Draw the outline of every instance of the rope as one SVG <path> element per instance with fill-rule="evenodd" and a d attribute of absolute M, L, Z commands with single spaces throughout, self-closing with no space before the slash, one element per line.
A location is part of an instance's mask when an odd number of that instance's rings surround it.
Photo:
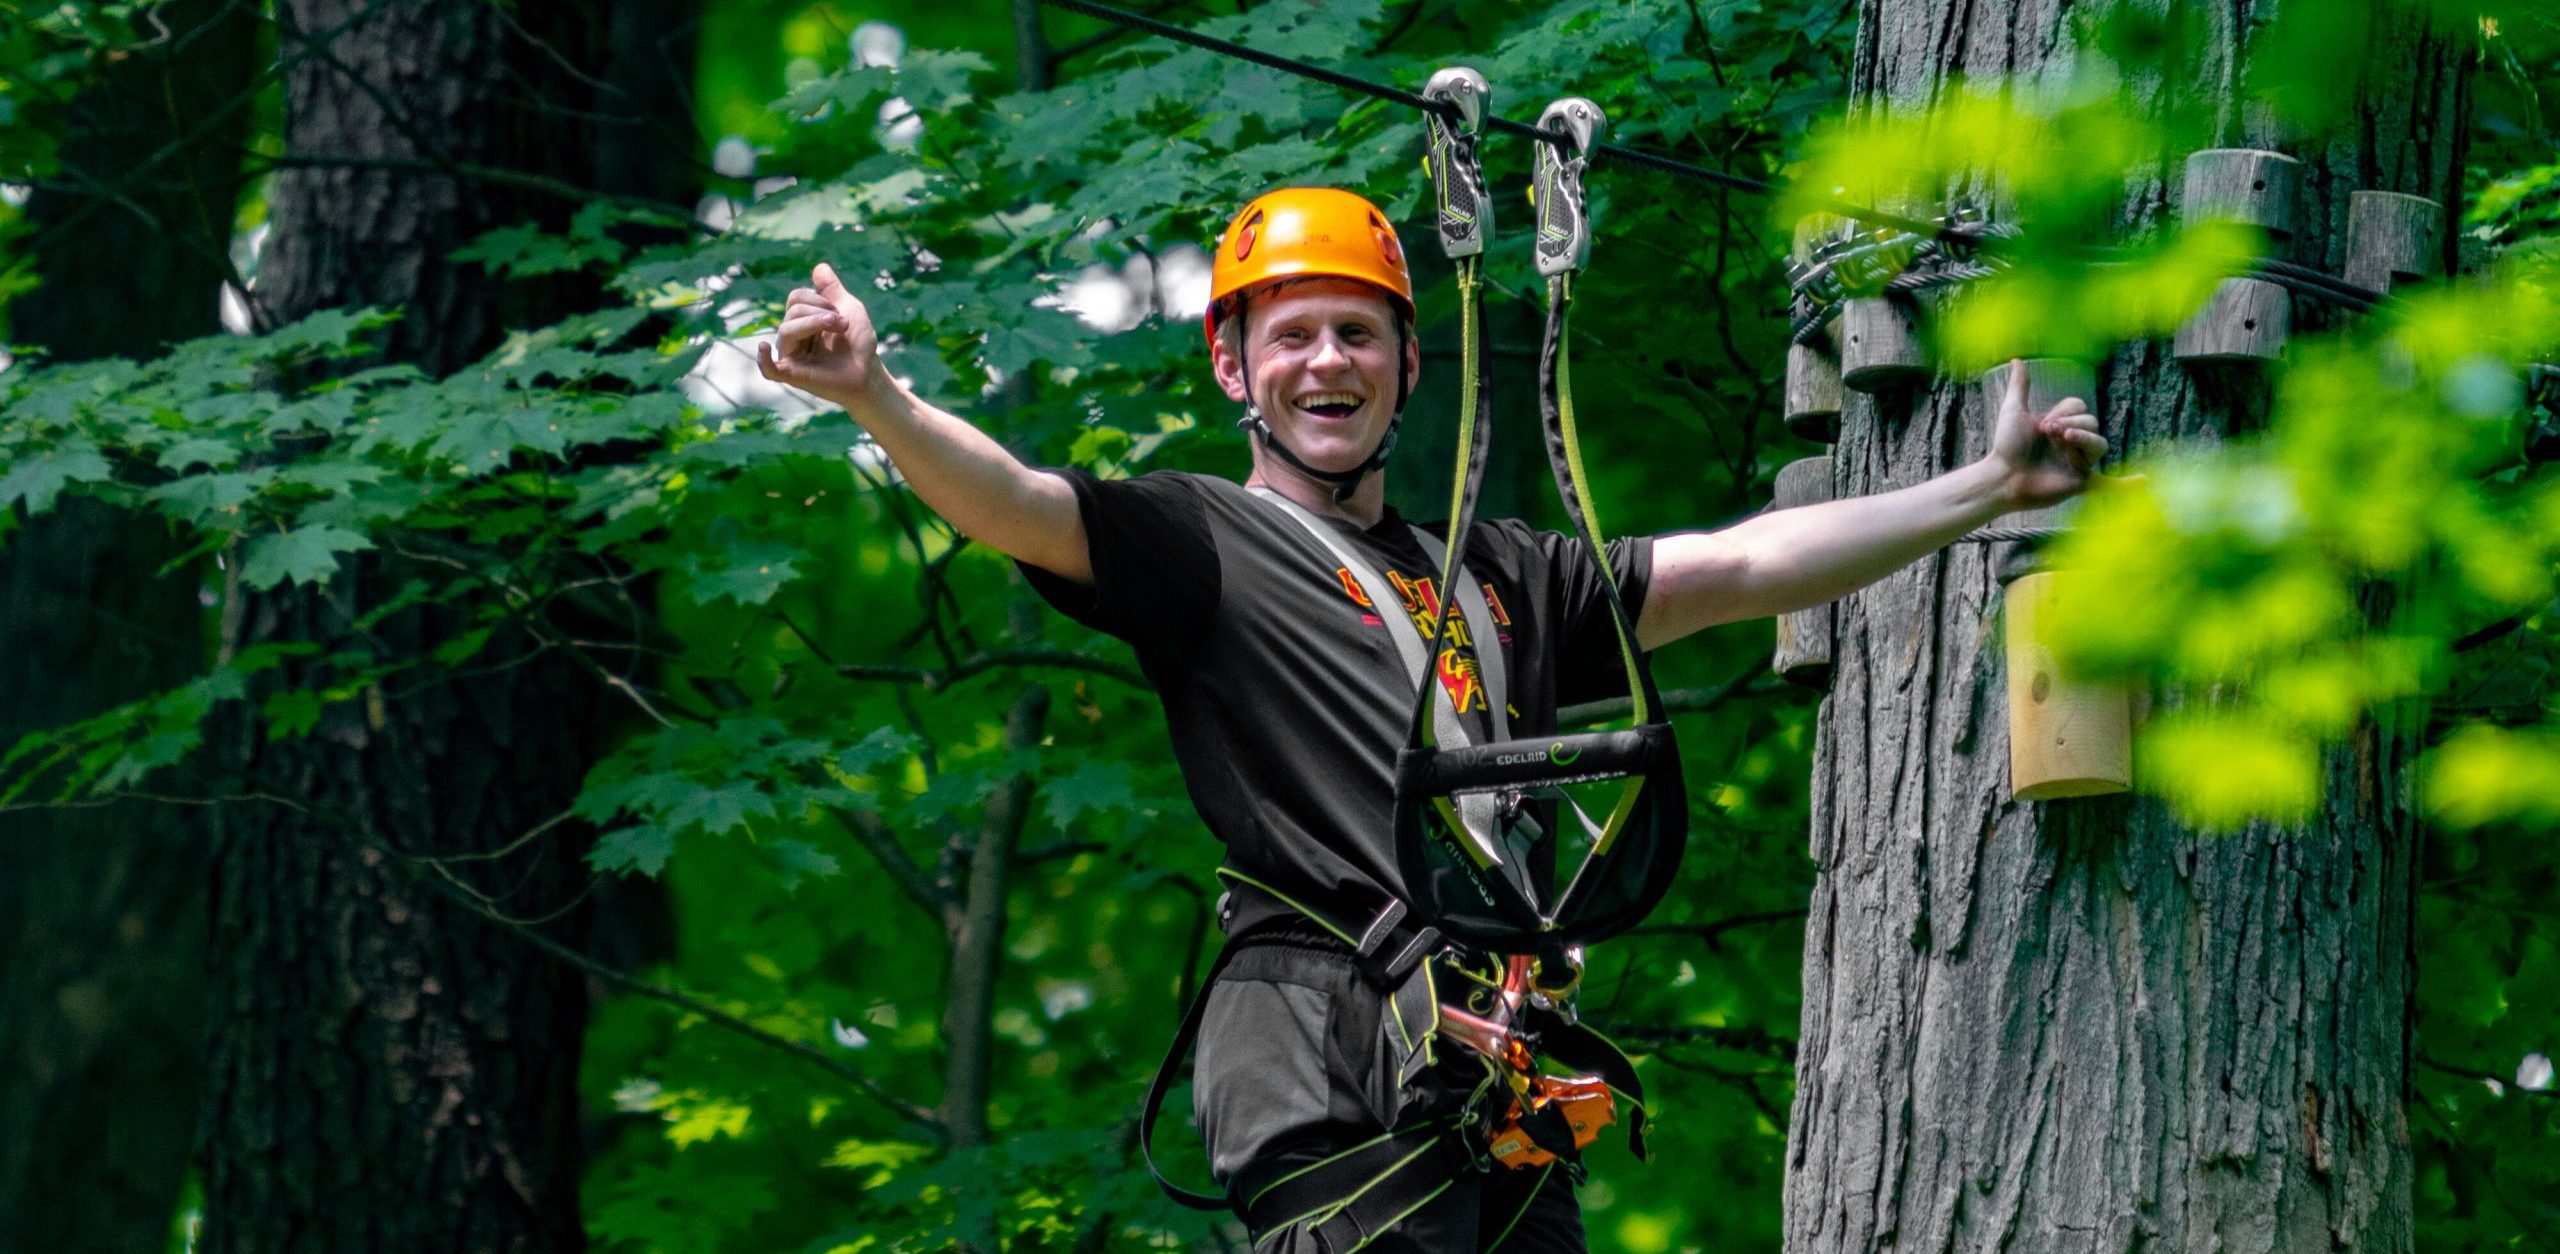
<path fill-rule="evenodd" d="M 1458 120 L 1457 109 L 1399 88 L 1264 51 L 1091 0 L 1037 0 L 1043 4 L 1420 111 Z M 1913 242 L 1932 241 L 1962 251 L 1994 252 L 2013 230 L 1985 230 L 1980 223 L 1924 220 L 1830 198 L 1814 198 L 1808 202 L 1821 210 L 1911 235 Z M 2378 307 L 2387 296 L 2309 267 L 2277 259 L 2262 259 L 2251 264 L 2244 276 L 2274 282 L 2296 293 L 2328 301 L 2362 313 Z M 1591 145 L 1587 155 L 1689 181 L 1767 196 L 1779 196 L 1787 189 L 1776 183 L 1700 166 L 1604 142 Z M 1911 292 L 1921 288 L 1970 282 L 1997 272 L 1997 267 L 1967 260 L 1890 291 Z M 1523 123 L 1488 115 L 1482 122 L 1484 129 L 1548 144 L 1563 144 L 1560 137 Z M 1812 333 L 1800 311 L 1795 324 L 1795 342 L 1803 343 Z M 1810 325 L 1817 328 L 1825 318 L 1816 315 Z"/>
<path fill-rule="evenodd" d="M 1456 109 L 1389 85 L 1348 75 L 1303 61 L 1265 52 L 1091 0 L 1036 0 L 1041 4 L 1082 14 L 1191 46 L 1454 120 L 1458 118 Z M 1695 182 L 1769 196 L 1780 195 L 1785 189 L 1772 182 L 1703 167 L 1658 155 L 1602 142 L 1591 144 L 1587 155 Z M 1811 202 L 1826 211 L 1933 238 L 1940 232 L 1938 224 L 1825 197 Z M 1548 144 L 1562 144 L 1560 137 L 1523 123 L 1489 115 L 1481 121 L 1484 129 Z"/>
<path fill-rule="evenodd" d="M 2011 542 L 2042 542 L 2058 538 L 2068 533 L 2068 528 L 2049 526 L 1990 526 L 1977 529 L 1958 538 L 1953 543 L 1972 543 L 1981 544 Z"/>

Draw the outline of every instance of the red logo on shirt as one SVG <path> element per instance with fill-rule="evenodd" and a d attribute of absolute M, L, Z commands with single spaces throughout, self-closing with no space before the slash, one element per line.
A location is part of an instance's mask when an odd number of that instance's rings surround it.
<path fill-rule="evenodd" d="M 1464 616 L 1453 614 L 1448 619 L 1448 637 L 1438 655 L 1436 671 L 1456 710 L 1463 714 L 1489 705 L 1469 628 Z M 1430 577 L 1410 578 L 1390 567 L 1385 576 L 1398 595 L 1404 612 L 1424 639 L 1432 639 L 1439 622 L 1441 599 L 1435 580 Z M 1338 584 L 1352 603 L 1367 612 L 1379 609 L 1347 568 L 1336 568 Z M 1489 583 L 1484 586 L 1488 607 L 1499 627 L 1509 627 L 1512 621 Z M 1385 622 L 1374 613 L 1363 613 L 1363 625 L 1383 626 Z"/>

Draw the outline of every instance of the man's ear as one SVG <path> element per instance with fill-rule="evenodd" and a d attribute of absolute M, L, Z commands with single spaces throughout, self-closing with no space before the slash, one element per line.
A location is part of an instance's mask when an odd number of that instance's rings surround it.
<path fill-rule="evenodd" d="M 1418 337 L 1408 325 L 1403 337 L 1405 353 L 1405 393 L 1409 398 L 1418 387 L 1421 364 L 1421 347 Z"/>
<path fill-rule="evenodd" d="M 1241 402 L 1247 401 L 1242 362 L 1229 348 L 1227 338 L 1223 334 L 1212 339 L 1211 345 L 1213 373 L 1230 400 Z"/>

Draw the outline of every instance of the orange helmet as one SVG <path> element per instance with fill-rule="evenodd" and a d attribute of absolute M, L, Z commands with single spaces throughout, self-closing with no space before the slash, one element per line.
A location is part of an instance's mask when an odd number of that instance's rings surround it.
<path fill-rule="evenodd" d="M 1385 216 L 1367 200 L 1351 192 L 1324 188 L 1285 188 L 1268 193 L 1247 204 L 1228 225 L 1214 254 L 1211 298 L 1204 320 L 1207 335 L 1214 344 L 1221 313 L 1229 297 L 1270 280 L 1295 276 L 1334 276 L 1362 281 L 1383 290 L 1405 321 L 1414 318 L 1411 281 L 1401 246 Z"/>

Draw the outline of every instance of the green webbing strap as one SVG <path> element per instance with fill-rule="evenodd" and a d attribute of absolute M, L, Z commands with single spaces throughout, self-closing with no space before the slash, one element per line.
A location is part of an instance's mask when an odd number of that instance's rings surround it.
<path fill-rule="evenodd" d="M 1579 538 L 1593 557 L 1626 669 L 1634 726 L 1653 722 L 1653 684 L 1637 644 L 1635 624 L 1627 611 L 1599 530 L 1596 505 L 1590 493 L 1573 409 L 1569 365 L 1569 315 L 1572 299 L 1571 273 L 1551 276 L 1548 287 L 1549 309 L 1541 357 L 1541 403 L 1550 463 L 1562 502 Z M 1638 802 L 1646 779 L 1634 775 L 1621 784 L 1608 816 L 1599 826 L 1591 856 L 1583 865 L 1586 871 L 1611 849 Z"/>
<path fill-rule="evenodd" d="M 1652 721 L 1649 689 L 1632 619 L 1625 608 L 1613 567 L 1608 560 L 1580 446 L 1571 390 L 1569 355 L 1569 314 L 1573 297 L 1570 274 L 1553 277 L 1548 284 L 1549 312 L 1541 359 L 1542 397 L 1551 465 L 1564 506 L 1578 534 L 1595 559 L 1619 643 L 1633 703 L 1633 722 L 1640 725 Z"/>
<path fill-rule="evenodd" d="M 1462 577 L 1462 561 L 1490 447 L 1491 393 L 1486 376 L 1489 365 L 1481 351 L 1482 285 L 1480 279 L 1481 257 L 1467 256 L 1454 260 L 1461 312 L 1462 369 L 1455 470 L 1440 572 L 1443 594 L 1431 637 L 1434 642 L 1445 641 L 1448 621 L 1462 583 L 1472 593 L 1472 584 Z M 1415 709 L 1409 743 L 1436 748 L 1442 741 L 1433 732 L 1428 684 Z M 1486 667 L 1485 655 L 1499 653 L 1499 639 L 1475 639 L 1479 667 Z M 1507 729 L 1497 727 L 1496 739 L 1508 739 Z M 1501 697 L 1496 697 L 1498 725 Z"/>

